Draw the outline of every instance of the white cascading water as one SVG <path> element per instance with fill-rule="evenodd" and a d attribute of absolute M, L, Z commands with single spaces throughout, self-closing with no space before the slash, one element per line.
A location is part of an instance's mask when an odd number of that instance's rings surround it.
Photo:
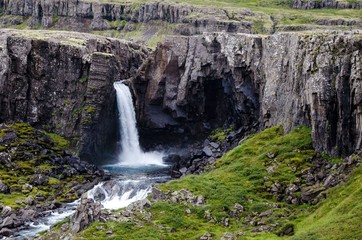
<path fill-rule="evenodd" d="M 115 82 L 114 85 L 117 95 L 117 103 L 119 114 L 121 137 L 121 143 L 122 151 L 119 156 L 119 163 L 114 165 L 108 165 L 103 167 L 113 172 L 120 173 L 122 177 L 100 183 L 95 186 L 91 190 L 87 192 L 87 197 L 96 201 L 100 201 L 103 207 L 109 209 L 119 209 L 125 207 L 134 202 L 140 200 L 145 199 L 152 189 L 152 185 L 156 182 L 163 182 L 169 180 L 169 176 L 158 173 L 149 173 L 150 169 L 157 170 L 162 169 L 166 166 L 162 162 L 163 154 L 158 152 L 143 152 L 140 147 L 136 125 L 135 112 L 130 91 L 128 87 L 121 82 Z M 22 237 L 31 237 L 41 231 L 49 229 L 51 225 L 73 214 L 75 208 L 79 201 L 75 202 L 67 205 L 58 212 L 52 212 L 46 217 L 37 220 L 39 224 L 29 223 L 29 228 L 21 231 L 17 234 Z"/>
<path fill-rule="evenodd" d="M 162 161 L 163 153 L 155 152 L 143 152 L 140 147 L 138 133 L 136 125 L 135 111 L 130 90 L 126 85 L 121 82 L 114 82 L 114 88 L 116 89 L 117 99 L 117 103 L 119 115 L 119 119 L 121 135 L 122 136 L 121 141 L 122 152 L 120 153 L 119 160 L 119 164 L 131 167 L 137 167 L 151 165 L 163 165 Z"/>

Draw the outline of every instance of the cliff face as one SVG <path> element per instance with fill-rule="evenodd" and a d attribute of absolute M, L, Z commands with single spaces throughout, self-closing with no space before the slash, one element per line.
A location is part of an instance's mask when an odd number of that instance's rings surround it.
<path fill-rule="evenodd" d="M 132 76 L 147 54 L 146 50 L 136 45 L 118 40 L 77 33 L 61 32 L 0 30 L 0 115 L 3 121 L 28 122 L 34 126 L 53 131 L 73 140 L 73 144 L 77 143 L 81 154 L 86 159 L 94 157 L 94 153 L 99 153 L 98 148 L 108 148 L 111 141 L 114 145 L 116 136 L 116 121 L 115 100 L 113 86 L 114 81 Z"/>
<path fill-rule="evenodd" d="M 4 14 L 7 15 L 30 17 L 34 25 L 40 23 L 46 28 L 57 26 L 63 28 L 65 24 L 74 30 L 88 31 L 91 30 L 106 30 L 112 28 L 108 21 L 120 21 L 116 27 L 120 30 L 124 28 L 127 22 L 134 23 L 139 23 L 148 22 L 152 20 L 159 20 L 180 25 L 177 31 L 182 34 L 190 35 L 206 31 L 251 32 L 251 22 L 245 19 L 245 14 L 241 11 L 228 13 L 226 10 L 209 7 L 197 7 L 186 4 L 172 3 L 162 3 L 160 2 L 135 4 L 130 2 L 120 3 L 101 3 L 94 1 L 56 0 L 0 0 L 0 7 L 2 4 Z M 13 20 L 5 19 L 1 21 L 3 25 L 14 25 Z M 246 11 L 247 15 L 253 17 L 257 16 L 260 18 L 258 14 Z M 62 19 L 57 23 L 59 19 L 53 17 L 64 17 L 68 19 Z"/>
<path fill-rule="evenodd" d="M 306 124 L 311 126 L 315 148 L 320 151 L 326 151 L 333 154 L 347 152 L 361 147 L 362 137 L 362 34 L 349 32 L 337 34 L 281 33 L 265 37 L 252 35 L 215 33 L 183 38 L 169 38 L 157 48 L 155 52 L 143 66 L 137 76 L 133 79 L 139 100 L 139 114 L 142 124 L 149 128 L 165 128 L 195 133 L 201 132 L 210 126 L 220 126 L 233 123 L 237 127 L 258 125 L 262 128 L 282 124 L 287 131 L 297 125 Z"/>
<path fill-rule="evenodd" d="M 339 0 L 295 0 L 293 3 L 293 8 L 309 9 L 326 8 L 339 8 L 343 9 L 350 8 L 361 9 L 362 7 L 362 2 L 357 0 L 358 1 L 351 1 L 345 0 L 347 1 Z"/>

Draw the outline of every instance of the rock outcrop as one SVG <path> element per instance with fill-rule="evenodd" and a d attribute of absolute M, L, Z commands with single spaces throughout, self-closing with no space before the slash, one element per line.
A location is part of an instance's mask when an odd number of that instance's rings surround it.
<path fill-rule="evenodd" d="M 116 142 L 116 128 L 115 93 L 113 87 L 114 81 L 131 77 L 136 71 L 148 53 L 146 49 L 131 43 L 109 38 L 71 32 L 63 32 L 0 30 L 0 114 L 2 121 L 27 122 L 36 127 L 53 131 L 73 141 L 73 146 L 77 145 L 80 150 L 80 154 L 84 159 L 91 160 L 100 149 L 106 149 Z"/>
<path fill-rule="evenodd" d="M 154 20 L 160 20 L 169 23 L 176 23 L 180 25 L 178 29 L 179 33 L 188 35 L 208 31 L 215 31 L 242 32 L 250 33 L 252 26 L 251 21 L 244 18 L 257 16 L 262 19 L 261 15 L 245 10 L 246 11 L 228 12 L 227 10 L 210 7 L 197 7 L 187 4 L 179 3 L 153 2 L 137 4 L 131 2 L 117 3 L 101 3 L 93 1 L 51 0 L 37 0 L 33 1 L 13 0 L 1 0 L 4 14 L 29 18 L 30 25 L 42 24 L 45 28 L 56 27 L 62 28 L 65 24 L 74 30 L 88 31 L 91 30 L 107 30 L 112 28 L 120 30 L 127 29 L 126 24 L 145 23 Z M 1 22 L 6 25 L 14 24 L 13 20 L 3 19 Z M 112 26 L 111 21 L 119 21 L 116 26 Z M 60 17 L 63 19 L 59 19 L 53 17 Z"/>
<path fill-rule="evenodd" d="M 309 9 L 326 8 L 339 8 L 344 9 L 348 8 L 361 9 L 362 7 L 362 1 L 357 1 L 359 0 L 354 1 L 342 0 L 295 0 L 293 3 L 293 8 Z"/>
<path fill-rule="evenodd" d="M 360 32 L 324 33 L 280 33 L 265 37 L 245 34 L 206 33 L 201 36 L 183 37 L 170 37 L 159 46 L 154 53 L 145 63 L 133 80 L 138 98 L 138 113 L 142 125 L 149 129 L 165 129 L 194 134 L 202 132 L 211 127 L 233 124 L 237 127 L 258 125 L 262 128 L 282 124 L 287 131 L 297 125 L 306 124 L 312 127 L 312 136 L 316 150 L 331 153 L 346 153 L 361 148 L 362 138 L 362 84 L 362 40 Z"/>

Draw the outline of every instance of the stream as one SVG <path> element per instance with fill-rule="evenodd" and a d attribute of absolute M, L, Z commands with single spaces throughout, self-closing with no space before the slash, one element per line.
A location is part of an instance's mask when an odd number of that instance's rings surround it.
<path fill-rule="evenodd" d="M 115 82 L 114 87 L 116 90 L 121 140 L 120 141 L 121 149 L 120 153 L 117 157 L 118 161 L 116 164 L 101 166 L 104 170 L 112 173 L 114 177 L 108 181 L 99 183 L 87 192 L 87 197 L 101 202 L 103 208 L 110 209 L 117 209 L 125 207 L 134 202 L 140 200 L 145 199 L 151 191 L 153 184 L 164 182 L 170 180 L 168 173 L 169 166 L 162 163 L 163 153 L 159 152 L 144 152 L 140 147 L 134 107 L 131 93 L 128 87 L 121 82 Z M 49 229 L 54 224 L 73 214 L 80 200 L 78 200 L 72 203 L 66 204 L 62 208 L 46 212 L 44 217 L 37 219 L 37 222 L 29 222 L 26 230 L 23 230 L 18 233 L 16 239 L 21 240 L 33 237 L 38 233 Z"/>

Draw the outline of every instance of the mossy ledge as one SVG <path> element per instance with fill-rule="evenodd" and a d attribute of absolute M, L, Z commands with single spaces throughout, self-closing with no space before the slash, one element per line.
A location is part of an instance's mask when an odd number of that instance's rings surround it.
<path fill-rule="evenodd" d="M 5 226 L 15 232 L 24 228 L 25 221 L 31 221 L 42 215 L 44 211 L 58 208 L 65 202 L 70 202 L 79 198 L 82 194 L 100 181 L 103 175 L 103 171 L 99 170 L 94 166 L 86 162 L 82 162 L 75 156 L 71 152 L 66 149 L 69 144 L 67 140 L 60 136 L 53 133 L 49 133 L 35 129 L 25 123 L 18 123 L 9 125 L 0 124 L 0 183 L 1 187 L 0 198 L 0 210 L 9 209 L 9 211 L 2 211 L 0 218 L 3 226 L 6 219 L 12 218 L 12 224 Z"/>
<path fill-rule="evenodd" d="M 358 200 L 362 195 L 360 154 L 355 154 L 338 163 L 331 162 L 329 158 L 320 155 L 313 149 L 309 128 L 301 125 L 286 135 L 280 125 L 251 136 L 210 166 L 208 171 L 199 175 L 191 175 L 156 186 L 148 200 L 133 204 L 122 210 L 111 212 L 106 222 L 95 222 L 82 232 L 72 236 L 67 230 L 68 222 L 64 223 L 38 239 L 57 239 L 69 236 L 74 239 L 345 239 L 344 236 L 348 236 L 352 239 L 360 239 L 362 236 L 358 228 L 361 218 L 361 204 Z M 318 169 L 327 169 L 324 175 L 337 176 L 332 184 L 316 173 Z M 315 180 L 308 180 L 305 175 L 311 175 Z M 332 187 L 346 180 L 350 179 L 338 187 Z M 332 226 L 335 231 L 324 231 L 325 226 L 330 230 Z M 347 206 L 353 203 L 353 211 Z M 314 196 L 305 197 L 312 191 Z M 345 223 L 338 219 L 349 219 Z M 316 220 L 316 225 L 309 225 Z M 352 169 L 356 169 L 350 177 Z M 341 201 L 347 198 L 347 202 Z"/>

